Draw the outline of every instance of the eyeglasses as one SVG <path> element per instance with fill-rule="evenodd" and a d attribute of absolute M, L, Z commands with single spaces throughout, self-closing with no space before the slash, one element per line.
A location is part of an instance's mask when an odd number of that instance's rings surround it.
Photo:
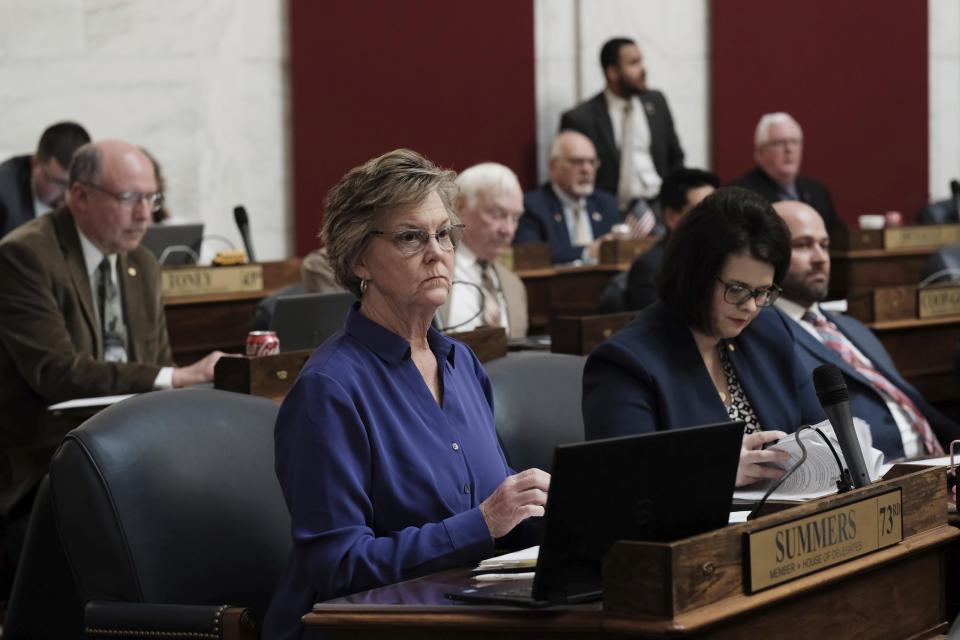
<path fill-rule="evenodd" d="M 600 167 L 601 164 L 599 159 L 594 158 L 576 157 L 561 157 L 562 160 L 576 167 L 585 166 L 590 166 L 595 169 Z"/>
<path fill-rule="evenodd" d="M 770 140 L 766 143 L 779 149 L 784 150 L 789 147 L 802 148 L 802 139 L 794 138 L 787 139 L 778 139 Z"/>
<path fill-rule="evenodd" d="M 161 192 L 145 193 L 134 191 L 119 193 L 112 192 L 92 183 L 82 182 L 81 183 L 112 197 L 125 208 L 131 210 L 137 206 L 141 201 L 145 201 L 152 211 L 157 211 L 162 208 L 164 201 L 164 196 Z"/>
<path fill-rule="evenodd" d="M 390 232 L 376 230 L 371 232 L 374 235 L 391 236 L 391 240 L 404 256 L 411 256 L 417 254 L 424 249 L 431 238 L 435 238 L 441 250 L 450 251 L 455 250 L 462 238 L 465 225 L 461 224 L 453 224 L 441 228 L 435 233 L 429 233 L 422 229 L 413 228 Z"/>
<path fill-rule="evenodd" d="M 758 307 L 767 307 L 772 305 L 778 298 L 782 291 L 779 286 L 773 285 L 752 289 L 743 284 L 734 282 L 726 282 L 718 277 L 716 278 L 724 287 L 724 293 L 723 297 L 726 302 L 733 305 L 738 306 L 746 303 L 748 299 L 753 298 Z"/>

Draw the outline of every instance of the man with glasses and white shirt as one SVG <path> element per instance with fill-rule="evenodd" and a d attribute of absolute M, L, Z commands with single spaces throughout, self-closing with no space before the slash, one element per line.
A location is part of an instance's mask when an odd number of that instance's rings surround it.
<path fill-rule="evenodd" d="M 594 145 L 586 136 L 575 131 L 562 131 L 553 140 L 548 160 L 549 181 L 539 188 L 524 195 L 524 213 L 519 221 L 514 243 L 547 242 L 551 247 L 551 259 L 553 263 L 596 262 L 601 242 L 613 238 L 612 226 L 624 221 L 617 200 L 613 195 L 594 188 L 598 162 Z"/>
<path fill-rule="evenodd" d="M 780 201 L 799 201 L 807 203 L 821 215 L 828 231 L 832 235 L 844 226 L 838 217 L 829 191 L 825 185 L 811 178 L 799 174 L 803 152 L 803 132 L 796 120 L 787 113 L 778 112 L 765 114 L 761 117 L 756 128 L 754 157 L 757 167 L 730 183 L 759 193 L 772 203 Z"/>
<path fill-rule="evenodd" d="M 76 149 L 90 141 L 90 137 L 81 125 L 71 122 L 60 122 L 48 127 L 41 136 L 36 153 L 29 155 L 16 156 L 0 164 L 0 238 L 16 227 L 38 216 L 53 210 L 62 202 L 68 184 L 67 173 L 71 158 Z"/>
<path fill-rule="evenodd" d="M 16 560 L 18 543 L 35 489 L 46 470 L 48 458 L 63 436 L 62 427 L 51 422 L 46 406 L 74 398 L 143 392 L 212 381 L 215 363 L 222 354 L 218 351 L 187 367 L 173 367 L 165 320 L 159 266 L 151 251 L 138 247 L 155 210 L 162 205 L 163 196 L 158 190 L 153 164 L 137 147 L 121 141 L 106 141 L 82 146 L 71 163 L 65 205 L 14 230 L 0 242 L 0 399 L 0 510 L 7 574 Z"/>
<path fill-rule="evenodd" d="M 483 326 L 505 327 L 509 338 L 520 338 L 526 335 L 528 324 L 526 290 L 519 277 L 497 262 L 497 258 L 513 241 L 519 220 L 523 213 L 523 194 L 515 173 L 503 164 L 488 162 L 469 167 L 458 175 L 456 183 L 460 190 L 454 202 L 454 209 L 465 226 L 462 241 L 456 250 L 451 291 L 446 302 L 438 311 L 441 328 L 446 331 L 467 331 Z"/>

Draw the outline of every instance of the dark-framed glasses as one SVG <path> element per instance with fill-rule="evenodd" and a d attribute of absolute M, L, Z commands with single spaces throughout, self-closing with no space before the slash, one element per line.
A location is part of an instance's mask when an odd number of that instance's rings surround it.
<path fill-rule="evenodd" d="M 146 202 L 151 211 L 157 211 L 163 206 L 164 200 L 164 195 L 160 192 L 146 193 L 142 193 L 135 191 L 129 191 L 120 193 L 116 193 L 91 183 L 85 182 L 80 183 L 90 187 L 114 198 L 120 205 L 129 210 L 133 209 L 142 201 Z"/>
<path fill-rule="evenodd" d="M 434 233 L 430 233 L 422 229 L 414 228 L 403 229 L 395 232 L 389 232 L 377 230 L 370 232 L 374 235 L 388 236 L 404 256 L 411 256 L 420 252 L 424 249 L 431 238 L 435 238 L 440 248 L 447 251 L 455 250 L 463 236 L 465 224 L 453 224 L 442 227 Z"/>
<path fill-rule="evenodd" d="M 724 286 L 724 291 L 723 298 L 728 303 L 737 306 L 744 304 L 752 297 L 758 307 L 764 307 L 771 306 L 778 298 L 782 291 L 780 287 L 775 285 L 753 289 L 741 283 L 733 282 L 726 282 L 717 276 L 716 280 Z"/>

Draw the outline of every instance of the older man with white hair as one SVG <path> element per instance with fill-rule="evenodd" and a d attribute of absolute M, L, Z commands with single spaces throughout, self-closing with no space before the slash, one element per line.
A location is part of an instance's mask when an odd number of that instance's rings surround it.
<path fill-rule="evenodd" d="M 488 162 L 472 166 L 460 173 L 456 180 L 460 190 L 454 204 L 458 217 L 466 225 L 462 241 L 456 250 L 452 288 L 446 302 L 439 310 L 439 321 L 443 329 L 449 331 L 465 331 L 484 326 L 503 326 L 511 338 L 526 336 L 528 323 L 526 290 L 520 278 L 496 261 L 502 251 L 511 245 L 520 218 L 524 211 L 522 191 L 515 173 L 504 165 Z"/>
<path fill-rule="evenodd" d="M 831 196 L 825 185 L 813 179 L 799 174 L 802 161 L 803 145 L 803 133 L 801 127 L 793 117 L 783 112 L 767 113 L 761 117 L 756 128 L 754 158 L 757 165 L 753 170 L 739 177 L 731 183 L 757 192 L 771 202 L 788 201 L 792 200 L 807 203 L 820 213 L 828 230 L 832 234 L 844 226 L 837 216 Z"/>

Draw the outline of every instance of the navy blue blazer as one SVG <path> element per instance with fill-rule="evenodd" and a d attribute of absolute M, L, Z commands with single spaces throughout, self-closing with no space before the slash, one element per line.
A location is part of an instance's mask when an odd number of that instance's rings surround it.
<path fill-rule="evenodd" d="M 598 347 L 586 360 L 583 382 L 583 415 L 587 440 L 729 421 L 729 415 L 709 375 L 690 331 L 658 301 L 640 312 L 630 324 Z M 793 337 L 785 321 L 774 310 L 764 309 L 739 336 L 726 342 L 731 363 L 762 427 L 792 432 L 800 426 L 822 421 L 825 416 L 813 390 L 811 375 L 803 370 L 792 349 Z"/>
<path fill-rule="evenodd" d="M 524 213 L 520 219 L 513 243 L 548 242 L 551 246 L 551 262 L 556 263 L 565 263 L 574 261 L 582 258 L 583 245 L 573 245 L 563 213 L 563 207 L 551 185 L 549 181 L 539 188 L 524 195 Z M 585 201 L 590 219 L 594 237 L 597 238 L 611 231 L 612 226 L 623 221 L 617 199 L 608 193 L 596 189 Z"/>
<path fill-rule="evenodd" d="M 903 457 L 904 453 L 899 430 L 883 399 L 870 383 L 841 358 L 834 350 L 818 341 L 801 327 L 794 327 L 793 332 L 796 339 L 795 348 L 798 359 L 808 372 L 825 363 L 835 364 L 843 371 L 849 392 L 852 414 L 865 420 L 870 424 L 874 447 L 881 450 L 887 460 Z M 825 314 L 838 328 L 873 364 L 874 368 L 907 395 L 927 419 L 942 446 L 947 450 L 951 440 L 960 439 L 960 426 L 930 405 L 899 373 L 891 357 L 873 333 L 859 321 L 840 313 L 826 311 Z M 792 325 L 796 324 L 788 315 L 777 309 L 783 319 Z"/>

